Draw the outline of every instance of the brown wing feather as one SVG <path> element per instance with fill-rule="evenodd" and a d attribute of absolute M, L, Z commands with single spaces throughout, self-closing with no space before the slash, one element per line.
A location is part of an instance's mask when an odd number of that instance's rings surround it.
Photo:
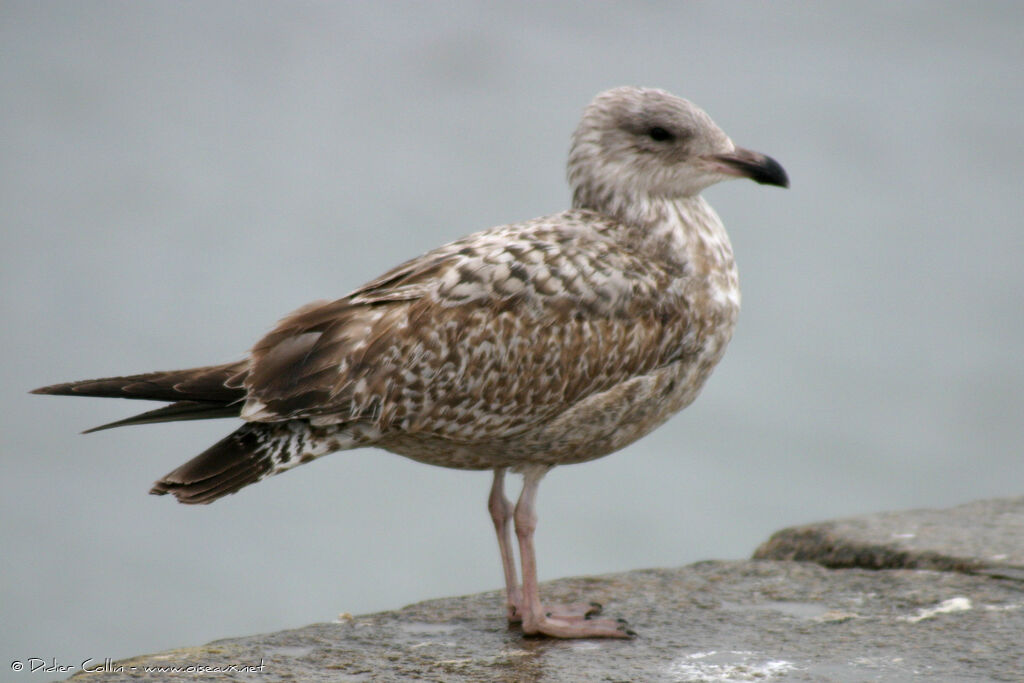
<path fill-rule="evenodd" d="M 257 420 L 315 418 L 324 422 L 371 421 L 382 430 L 397 429 L 471 440 L 510 434 L 553 416 L 580 399 L 681 357 L 695 341 L 684 300 L 670 292 L 679 273 L 663 271 L 604 239 L 592 217 L 570 214 L 480 233 L 404 264 L 345 298 L 291 315 L 255 346 L 246 383 L 251 401 L 242 416 Z"/>
<path fill-rule="evenodd" d="M 490 306 L 467 306 L 452 311 L 431 307 L 428 323 L 416 327 L 427 331 L 402 344 L 398 352 L 383 343 L 374 357 L 399 355 L 398 361 L 374 368 L 354 395 L 351 403 L 376 416 L 380 429 L 395 428 L 458 440 L 473 441 L 508 437 L 555 417 L 583 398 L 608 389 L 632 377 L 648 373 L 685 353 L 683 348 L 665 343 L 682 324 L 680 316 L 663 317 L 653 311 L 630 320 L 618 317 L 580 316 L 567 312 L 533 321 L 518 305 L 499 311 Z"/>
<path fill-rule="evenodd" d="M 382 304 L 413 301 L 429 293 L 429 283 L 458 243 L 452 243 L 395 267 L 341 299 L 307 305 L 288 316 L 254 346 L 251 355 L 252 363 L 245 379 L 250 398 L 261 407 L 258 411 L 246 414 L 249 418 L 274 420 L 336 413 L 345 399 L 337 399 L 339 377 L 349 368 L 360 371 L 361 349 L 376 330 L 386 330 L 386 325 L 375 324 L 384 314 L 376 312 Z"/>

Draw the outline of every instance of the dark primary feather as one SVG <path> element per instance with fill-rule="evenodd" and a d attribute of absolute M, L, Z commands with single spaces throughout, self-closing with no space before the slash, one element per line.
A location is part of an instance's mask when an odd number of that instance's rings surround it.
<path fill-rule="evenodd" d="M 191 401 L 181 401 L 120 420 L 85 430 L 81 433 L 86 434 L 122 426 L 161 423 L 165 422 L 236 417 L 240 415 L 242 404 L 238 402 L 227 404 Z"/>
<path fill-rule="evenodd" d="M 30 393 L 55 395 L 109 397 L 166 401 L 232 402 L 244 398 L 245 392 L 240 386 L 232 386 L 230 380 L 245 369 L 246 360 L 233 363 L 182 370 L 153 372 L 135 375 L 76 381 L 51 385 L 35 389 Z"/>
<path fill-rule="evenodd" d="M 175 371 L 154 372 L 128 376 L 86 380 L 51 385 L 33 390 L 34 394 L 105 397 L 166 401 L 171 401 L 169 405 L 134 416 L 89 429 L 86 433 L 122 426 L 173 421 L 238 417 L 246 391 L 239 385 L 239 373 L 245 373 L 246 361 Z"/>

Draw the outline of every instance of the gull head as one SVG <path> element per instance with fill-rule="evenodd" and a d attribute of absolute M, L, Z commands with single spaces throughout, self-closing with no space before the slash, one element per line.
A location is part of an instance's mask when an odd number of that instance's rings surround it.
<path fill-rule="evenodd" d="M 678 199 L 693 197 L 709 186 L 729 178 L 744 177 L 759 183 L 788 187 L 788 179 L 784 169 L 773 158 L 735 145 L 704 111 L 690 102 L 660 89 L 621 87 L 600 93 L 587 107 L 572 139 L 568 168 L 568 176 L 576 207 L 602 210 L 620 202 L 641 201 L 651 198 Z"/>

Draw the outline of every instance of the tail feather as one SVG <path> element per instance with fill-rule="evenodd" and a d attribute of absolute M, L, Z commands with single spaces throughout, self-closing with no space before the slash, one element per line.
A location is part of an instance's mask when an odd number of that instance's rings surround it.
<path fill-rule="evenodd" d="M 245 391 L 236 380 L 239 373 L 244 373 L 248 360 L 232 363 L 173 371 L 155 372 L 126 376 L 67 382 L 34 389 L 31 393 L 38 394 L 124 398 L 169 401 L 188 401 L 228 403 L 245 398 Z"/>
<path fill-rule="evenodd" d="M 149 492 L 157 495 L 172 494 L 183 504 L 206 504 L 226 495 L 234 493 L 246 486 L 330 452 L 354 445 L 349 434 L 342 433 L 339 427 L 311 427 L 308 422 L 295 420 L 277 423 L 248 423 L 156 482 Z"/>
<path fill-rule="evenodd" d="M 350 448 L 370 442 L 378 433 L 368 428 L 353 430 L 346 425 L 313 426 L 303 419 L 281 422 L 248 422 L 203 452 L 155 482 L 149 493 L 157 495 L 172 494 L 183 504 L 206 504 L 237 491 L 248 485 L 333 451 Z M 246 396 L 243 382 L 248 371 L 248 360 L 235 363 L 174 371 L 62 383 L 36 389 L 31 393 L 42 394 L 111 397 L 168 401 L 168 405 L 88 430 L 90 432 L 121 426 L 162 422 L 239 416 Z"/>
<path fill-rule="evenodd" d="M 205 504 L 236 491 L 269 475 L 274 468 L 273 451 L 267 448 L 267 434 L 275 425 L 251 423 L 245 425 L 212 446 L 202 453 L 166 475 L 154 484 L 149 493 L 157 495 L 172 493 L 181 503 L 194 504 Z"/>
<path fill-rule="evenodd" d="M 274 473 L 273 468 L 268 468 L 266 472 L 252 479 L 252 472 L 251 463 L 241 462 L 223 473 L 217 478 L 208 482 L 204 487 L 194 486 L 189 491 L 188 499 L 177 496 L 178 501 L 182 503 L 208 503 L 227 495 L 232 494 L 244 487 Z"/>

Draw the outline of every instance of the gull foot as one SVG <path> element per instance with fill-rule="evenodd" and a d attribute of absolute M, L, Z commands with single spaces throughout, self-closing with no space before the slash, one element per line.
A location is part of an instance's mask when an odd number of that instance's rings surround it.
<path fill-rule="evenodd" d="M 608 618 L 592 619 L 584 614 L 578 614 L 563 616 L 555 616 L 553 612 L 547 610 L 541 617 L 531 620 L 524 620 L 522 628 L 525 635 L 543 635 L 559 638 L 632 638 L 637 634 L 629 629 L 625 619 L 612 619 Z"/>
<path fill-rule="evenodd" d="M 544 613 L 545 617 L 572 621 L 587 619 L 600 613 L 602 609 L 602 604 L 595 602 L 587 603 L 553 604 L 544 606 Z M 514 605 L 507 605 L 508 622 L 513 623 L 521 623 L 523 611 Z"/>

